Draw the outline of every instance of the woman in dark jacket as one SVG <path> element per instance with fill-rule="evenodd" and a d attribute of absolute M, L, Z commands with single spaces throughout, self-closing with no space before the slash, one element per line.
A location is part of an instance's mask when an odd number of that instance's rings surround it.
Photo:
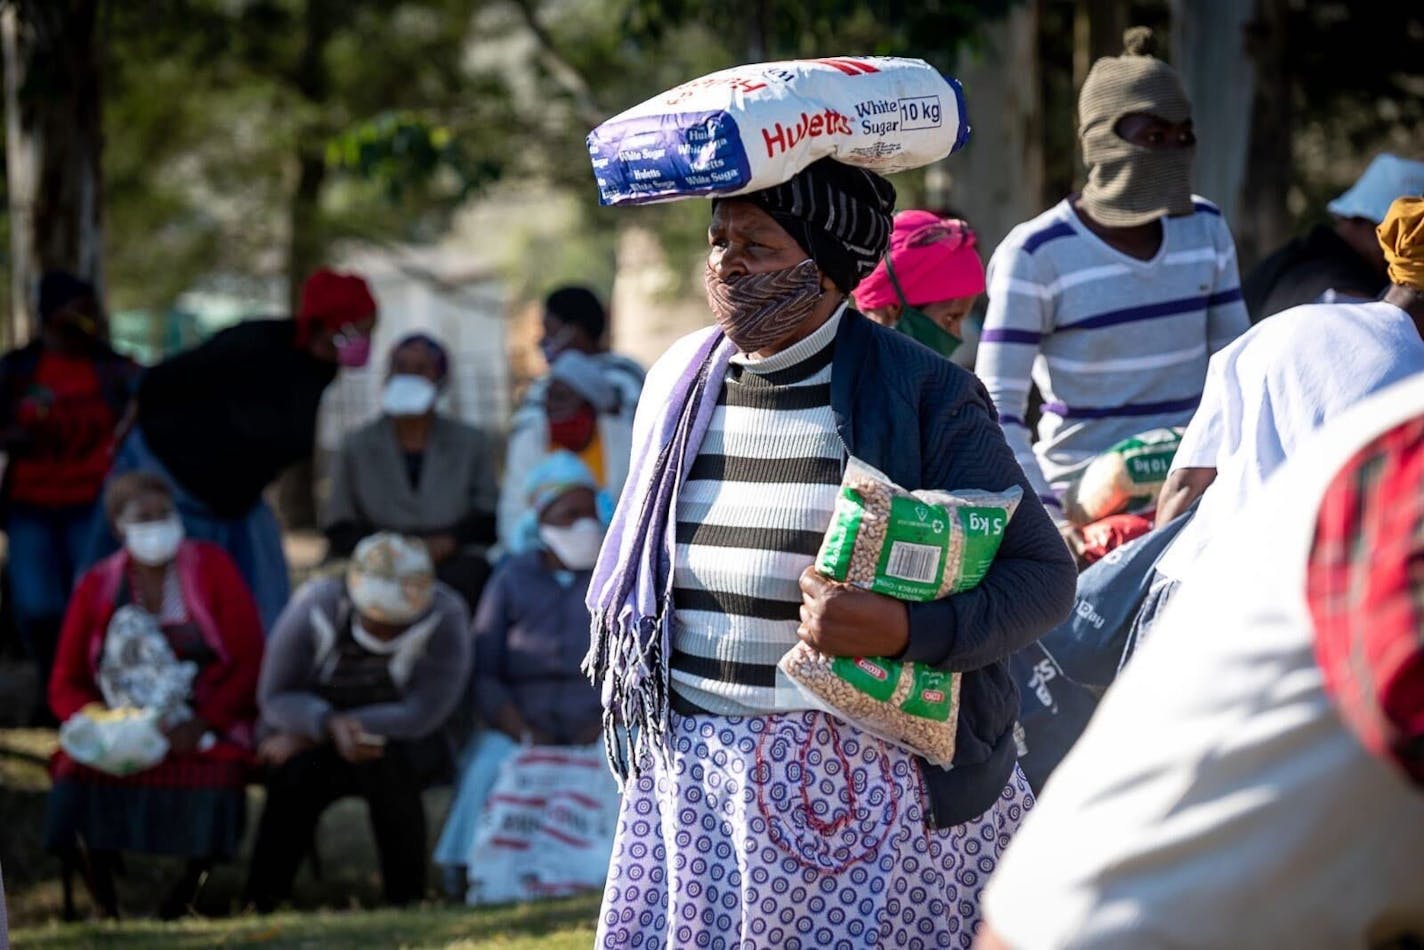
<path fill-rule="evenodd" d="M 969 944 L 979 921 L 978 893 L 1033 798 L 1017 765 L 1012 729 L 1018 702 L 1005 661 L 1068 613 L 1076 576 L 1072 559 L 1013 458 L 984 391 L 972 376 L 904 336 L 875 325 L 846 306 L 846 296 L 883 255 L 890 235 L 894 188 L 873 173 L 823 160 L 779 187 L 713 203 L 706 290 L 717 325 L 677 343 L 648 376 L 635 433 L 634 464 L 589 591 L 595 630 L 588 668 L 603 691 L 614 771 L 629 778 L 600 927 L 600 947 L 725 938 L 742 945 L 782 945 L 793 934 L 825 946 L 844 936 L 858 945 Z M 910 604 L 826 581 L 811 570 L 849 456 L 876 466 L 905 489 L 1023 489 L 1025 499 L 1005 531 L 998 558 L 979 586 L 935 602 Z M 787 701 L 777 692 L 775 663 L 799 638 L 827 655 L 912 659 L 964 675 L 953 769 L 937 769 L 844 721 Z"/>

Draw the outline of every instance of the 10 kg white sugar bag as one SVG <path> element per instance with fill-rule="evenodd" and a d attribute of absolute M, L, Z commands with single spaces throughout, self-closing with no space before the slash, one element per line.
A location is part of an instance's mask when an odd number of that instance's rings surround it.
<path fill-rule="evenodd" d="M 813 162 L 828 157 L 886 175 L 938 161 L 962 146 L 968 134 L 961 87 L 922 60 L 892 57 L 843 57 L 738 66 L 680 85 L 601 124 L 587 139 L 603 205 L 637 204 L 699 196 L 735 195 L 783 183 Z"/>

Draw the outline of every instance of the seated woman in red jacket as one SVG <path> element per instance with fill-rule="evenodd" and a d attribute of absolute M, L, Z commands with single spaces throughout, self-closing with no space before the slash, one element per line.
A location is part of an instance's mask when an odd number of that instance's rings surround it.
<path fill-rule="evenodd" d="M 191 662 L 191 691 L 177 713 L 161 720 L 169 752 L 156 766 L 122 777 L 82 765 L 62 750 L 54 754 L 46 836 L 47 847 L 72 860 L 81 841 L 89 861 L 85 877 L 96 903 L 107 916 L 118 913 L 112 873 L 119 851 L 181 856 L 189 861 L 183 877 L 163 901 L 161 915 L 180 916 L 191 904 L 209 864 L 236 854 L 244 821 L 246 783 L 256 712 L 255 694 L 263 650 L 262 628 L 252 596 L 230 557 L 215 545 L 185 539 L 169 485 L 154 473 L 136 472 L 114 479 L 105 491 L 105 512 L 124 548 L 99 563 L 80 579 L 67 610 L 49 689 L 50 706 L 60 722 L 115 704 L 115 665 L 125 661 L 104 645 L 117 621 L 150 621 L 168 643 L 167 669 Z M 142 682 L 146 671 L 130 667 L 120 671 L 131 682 Z"/>

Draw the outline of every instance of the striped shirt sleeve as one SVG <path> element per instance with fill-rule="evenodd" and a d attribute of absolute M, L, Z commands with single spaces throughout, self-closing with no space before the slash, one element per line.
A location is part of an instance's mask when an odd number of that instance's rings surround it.
<path fill-rule="evenodd" d="M 1241 289 L 1234 241 L 1223 218 L 1217 215 L 1213 220 L 1213 241 L 1217 255 L 1215 281 L 1209 300 L 1207 316 L 1208 347 L 1211 354 L 1218 352 L 1251 327 Z"/>
<path fill-rule="evenodd" d="M 975 368 L 991 397 L 1007 442 L 1036 492 L 1056 521 L 1063 521 L 1062 505 L 1050 488 L 1033 451 L 1031 435 L 1025 419 L 1032 382 L 1031 373 L 1043 336 L 1050 330 L 1052 318 L 1049 289 L 1040 276 L 1035 258 L 1016 241 L 1003 243 L 992 256 L 987 273 L 988 305 Z"/>

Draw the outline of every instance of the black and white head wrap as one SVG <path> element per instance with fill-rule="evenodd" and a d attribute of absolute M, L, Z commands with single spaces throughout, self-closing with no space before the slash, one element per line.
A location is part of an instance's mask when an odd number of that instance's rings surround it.
<path fill-rule="evenodd" d="M 886 179 L 865 169 L 852 166 L 828 158 L 817 161 L 783 184 L 726 200 L 747 200 L 762 208 L 800 244 L 807 254 L 841 291 L 848 294 L 873 270 L 887 250 L 892 229 L 895 189 Z"/>

